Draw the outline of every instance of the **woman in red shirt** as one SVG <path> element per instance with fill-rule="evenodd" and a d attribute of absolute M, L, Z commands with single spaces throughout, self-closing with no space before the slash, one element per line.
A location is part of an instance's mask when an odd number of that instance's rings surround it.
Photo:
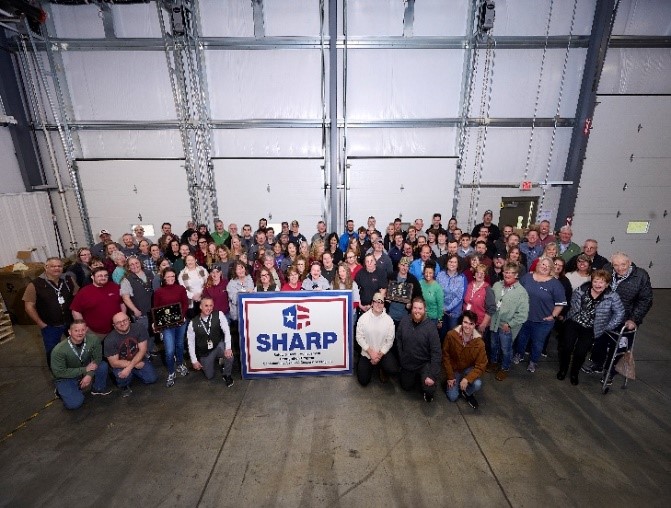
<path fill-rule="evenodd" d="M 166 383 L 166 387 L 174 386 L 177 371 L 182 376 L 188 375 L 188 368 L 184 365 L 184 341 L 187 325 L 186 314 L 189 304 L 186 289 L 176 282 L 176 272 L 171 268 L 166 268 L 162 273 L 161 287 L 153 293 L 153 308 L 176 304 L 179 304 L 182 319 L 181 323 L 161 330 L 164 343 L 166 366 L 169 374 Z"/>

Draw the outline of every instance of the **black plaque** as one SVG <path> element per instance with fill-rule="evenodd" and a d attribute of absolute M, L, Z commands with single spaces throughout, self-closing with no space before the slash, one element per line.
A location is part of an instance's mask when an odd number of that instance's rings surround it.
<path fill-rule="evenodd" d="M 158 331 L 168 328 L 176 327 L 182 324 L 184 320 L 182 316 L 181 307 L 181 303 L 177 303 L 154 308 L 153 307 L 152 312 L 154 328 Z"/>
<path fill-rule="evenodd" d="M 413 285 L 412 283 L 402 282 L 389 281 L 386 295 L 386 299 L 392 301 L 406 304 L 411 302 L 412 297 Z"/>

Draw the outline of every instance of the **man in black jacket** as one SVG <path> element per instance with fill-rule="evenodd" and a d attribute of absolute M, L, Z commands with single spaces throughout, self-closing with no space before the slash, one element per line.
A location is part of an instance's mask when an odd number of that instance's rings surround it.
<path fill-rule="evenodd" d="M 420 297 L 412 299 L 411 313 L 402 319 L 397 331 L 397 339 L 401 365 L 400 378 L 401 387 L 405 390 L 411 390 L 420 384 L 424 399 L 427 403 L 432 401 L 436 391 L 441 367 L 441 347 L 437 327 L 426 315 L 425 301 Z"/>

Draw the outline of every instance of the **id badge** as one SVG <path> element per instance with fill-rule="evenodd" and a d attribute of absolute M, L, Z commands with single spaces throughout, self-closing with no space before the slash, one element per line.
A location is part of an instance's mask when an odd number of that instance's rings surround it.
<path fill-rule="evenodd" d="M 471 310 L 471 305 L 469 302 L 466 306 L 466 310 Z"/>
<path fill-rule="evenodd" d="M 207 341 L 207 346 L 208 350 L 212 350 L 213 348 L 213 342 L 210 340 Z"/>
<path fill-rule="evenodd" d="M 58 300 L 59 305 L 63 305 L 65 302 L 65 301 L 64 297 L 60 296 L 59 295 L 57 302 Z"/>

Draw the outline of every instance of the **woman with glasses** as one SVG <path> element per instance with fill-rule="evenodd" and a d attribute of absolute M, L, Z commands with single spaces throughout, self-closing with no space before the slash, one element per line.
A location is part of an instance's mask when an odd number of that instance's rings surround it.
<path fill-rule="evenodd" d="M 353 281 L 357 274 L 363 267 L 359 262 L 357 252 L 351 249 L 346 252 L 345 257 L 345 262 L 350 271 L 350 275 Z"/>
<path fill-rule="evenodd" d="M 195 253 L 196 259 L 199 265 L 204 267 L 208 267 L 208 260 L 210 257 L 208 247 L 208 243 L 207 239 L 203 237 L 199 237 L 197 241 L 198 247 Z"/>
<path fill-rule="evenodd" d="M 164 345 L 166 365 L 168 372 L 166 387 L 170 387 L 174 385 L 177 371 L 182 376 L 188 375 L 188 370 L 184 363 L 184 340 L 187 326 L 186 313 L 189 304 L 186 289 L 181 285 L 176 283 L 177 276 L 173 268 L 166 268 L 161 275 L 161 285 L 154 294 L 154 308 L 178 304 L 180 305 L 181 321 L 173 326 L 161 330 Z"/>
<path fill-rule="evenodd" d="M 270 272 L 265 267 L 259 270 L 257 285 L 255 289 L 256 292 L 272 292 L 277 290 L 277 287 L 274 281 Z"/>

